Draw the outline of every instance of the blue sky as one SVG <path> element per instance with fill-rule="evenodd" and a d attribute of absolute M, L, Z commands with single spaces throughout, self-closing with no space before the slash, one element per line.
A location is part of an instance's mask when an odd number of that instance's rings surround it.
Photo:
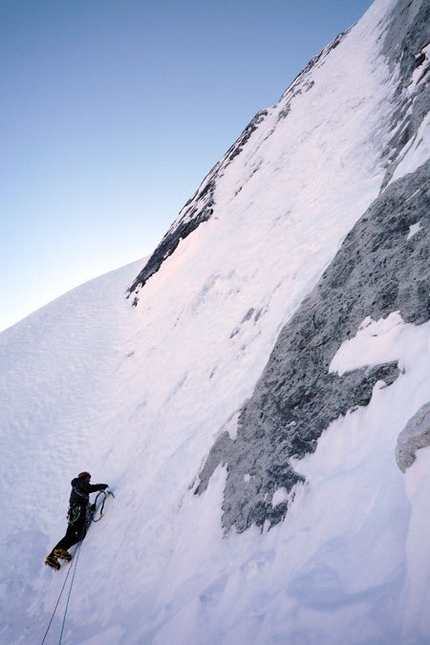
<path fill-rule="evenodd" d="M 311 58 L 339 33 L 353 24 L 371 4 L 370 0 L 264 0 L 37 0 L 0 0 L 0 234 L 1 246 L 0 331 L 76 285 L 149 254 L 208 171 L 218 161 L 259 109 L 273 105 Z"/>

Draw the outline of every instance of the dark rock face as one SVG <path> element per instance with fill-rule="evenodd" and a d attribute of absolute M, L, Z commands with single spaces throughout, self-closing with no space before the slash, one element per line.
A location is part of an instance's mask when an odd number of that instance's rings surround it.
<path fill-rule="evenodd" d="M 214 203 L 213 196 L 215 184 L 213 179 L 202 186 L 193 199 L 188 202 L 184 208 L 185 212 L 184 216 L 180 219 L 176 226 L 173 226 L 163 238 L 150 258 L 129 289 L 129 296 L 134 293 L 133 305 L 137 306 L 139 289 L 143 287 L 149 278 L 158 271 L 163 262 L 174 252 L 181 240 L 186 238 L 191 233 L 203 222 L 209 219 L 213 211 L 212 207 Z"/>
<path fill-rule="evenodd" d="M 400 0 L 396 5 L 392 15 L 382 49 L 382 54 L 387 57 L 388 63 L 393 72 L 397 71 L 399 75 L 396 100 L 396 108 L 393 112 L 391 127 L 396 132 L 390 141 L 386 152 L 390 162 L 384 182 L 383 187 L 388 184 L 399 162 L 399 153 L 417 134 L 420 126 L 429 109 L 428 85 L 430 78 L 430 66 L 423 49 L 430 43 L 430 0 Z M 412 83 L 414 73 L 416 84 L 415 88 Z"/>
<path fill-rule="evenodd" d="M 396 457 L 397 465 L 403 473 L 415 462 L 417 450 L 430 446 L 430 402 L 426 402 L 409 421 L 398 437 L 396 449 Z"/>
<path fill-rule="evenodd" d="M 412 72 L 424 62 L 419 55 L 425 46 L 429 44 L 430 28 L 430 3 L 426 0 L 399 0 L 394 9 L 389 24 L 387 33 L 385 37 L 382 52 L 388 59 L 391 67 L 400 64 L 401 82 L 405 88 L 409 83 Z"/>
<path fill-rule="evenodd" d="M 349 233 L 337 255 L 316 286 L 281 333 L 251 399 L 244 406 L 239 417 L 237 437 L 233 441 L 225 432 L 216 442 L 200 475 L 200 482 L 195 492 L 201 495 L 218 463 L 227 464 L 227 479 L 224 497 L 222 522 L 226 531 L 233 527 L 240 533 L 253 524 L 261 527 L 265 521 L 275 524 L 283 519 L 287 511 L 287 501 L 272 506 L 272 496 L 280 487 L 289 491 L 301 478 L 290 465 L 291 457 L 298 459 L 315 450 L 318 438 L 331 422 L 348 411 L 369 403 L 375 383 L 382 380 L 389 386 L 400 375 L 396 362 L 352 371 L 340 377 L 327 370 L 341 343 L 354 335 L 367 315 L 376 320 L 387 317 L 392 311 L 399 311 L 405 322 L 418 325 L 430 320 L 430 161 L 415 172 L 390 185 L 371 206 Z M 409 237 L 410 227 L 419 223 L 419 230 Z"/>

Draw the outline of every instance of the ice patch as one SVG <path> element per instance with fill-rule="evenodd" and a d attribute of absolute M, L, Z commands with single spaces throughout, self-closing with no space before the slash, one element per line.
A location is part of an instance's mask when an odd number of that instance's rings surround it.
<path fill-rule="evenodd" d="M 416 224 L 410 226 L 409 232 L 407 238 L 407 240 L 411 239 L 421 228 L 421 222 L 417 222 Z"/>

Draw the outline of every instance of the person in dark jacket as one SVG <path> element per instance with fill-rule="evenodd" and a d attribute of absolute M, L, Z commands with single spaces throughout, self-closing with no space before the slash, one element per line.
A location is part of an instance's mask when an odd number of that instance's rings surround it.
<path fill-rule="evenodd" d="M 68 550 L 72 546 L 84 539 L 89 525 L 90 501 L 90 493 L 98 491 L 103 491 L 109 486 L 106 484 L 91 484 L 91 475 L 86 471 L 79 473 L 78 477 L 73 479 L 71 483 L 72 489 L 69 500 L 68 527 L 65 535 L 57 544 L 46 558 L 44 563 L 59 571 L 61 565 L 58 560 L 59 558 L 69 563 L 72 557 Z"/>

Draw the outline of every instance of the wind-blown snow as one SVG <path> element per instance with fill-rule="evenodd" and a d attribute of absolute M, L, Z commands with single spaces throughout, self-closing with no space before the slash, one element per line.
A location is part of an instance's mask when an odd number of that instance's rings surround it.
<path fill-rule="evenodd" d="M 0 506 L 2 513 L 0 583 L 0 643 L 41 643 L 66 575 L 67 564 L 57 574 L 43 565 L 43 558 L 64 533 L 70 480 L 84 469 L 92 472 L 94 482 L 109 482 L 117 497 L 107 500 L 105 519 L 91 527 L 80 552 L 62 642 L 71 645 L 149 644 L 154 645 L 221 645 L 285 643 L 302 645 L 417 644 L 430 640 L 430 556 L 428 545 L 430 514 L 430 448 L 419 450 L 414 464 L 403 475 L 395 461 L 396 439 L 410 418 L 430 399 L 430 324 L 406 325 L 396 311 L 382 321 L 365 320 L 354 337 L 340 347 L 330 369 L 340 372 L 395 358 L 404 372 L 389 388 L 376 384 L 370 404 L 334 421 L 322 436 L 314 453 L 293 465 L 307 480 L 296 487 L 286 520 L 274 528 L 223 535 L 220 518 L 226 472 L 220 464 L 203 496 L 193 495 L 193 487 L 213 441 L 225 431 L 235 438 L 238 411 L 252 392 L 279 332 L 335 255 L 348 231 L 379 193 L 388 162 L 379 153 L 389 143 L 388 125 L 396 86 L 377 47 L 395 0 L 377 0 L 361 21 L 272 107 L 241 153 L 225 167 L 215 186 L 213 215 L 183 240 L 141 290 L 135 309 L 123 296 L 143 264 L 137 262 L 73 290 L 0 335 L 0 431 Z M 425 123 L 396 170 L 395 179 L 422 163 L 426 138 Z M 64 593 L 45 643 L 57 643 L 67 600 Z M 285 501 L 286 491 L 280 487 L 271 500 L 274 506 Z"/>
<path fill-rule="evenodd" d="M 403 321 L 398 312 L 394 312 L 385 319 L 374 321 L 369 317 L 361 324 L 355 338 L 345 341 L 341 346 L 332 361 L 329 370 L 343 376 L 345 372 L 354 370 L 364 366 L 375 365 L 399 359 L 399 353 L 407 340 L 402 327 Z M 414 333 L 415 325 L 405 325 Z"/>

